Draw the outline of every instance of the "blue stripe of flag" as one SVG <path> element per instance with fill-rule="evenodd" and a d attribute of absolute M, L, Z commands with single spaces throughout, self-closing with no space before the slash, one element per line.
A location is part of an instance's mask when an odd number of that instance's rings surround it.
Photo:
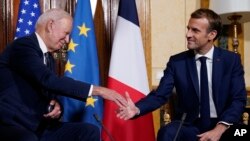
<path fill-rule="evenodd" d="M 139 25 L 137 10 L 135 0 L 120 0 L 119 7 L 118 16 L 120 16 L 129 21 L 137 25 L 138 27 Z"/>

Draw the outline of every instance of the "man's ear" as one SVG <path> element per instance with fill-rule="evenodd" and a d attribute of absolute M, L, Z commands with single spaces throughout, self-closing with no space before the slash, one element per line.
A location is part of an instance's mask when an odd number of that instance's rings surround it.
<path fill-rule="evenodd" d="M 49 20 L 46 24 L 45 28 L 46 32 L 51 33 L 52 32 L 53 24 L 53 20 Z"/>
<path fill-rule="evenodd" d="M 217 35 L 217 31 L 215 30 L 213 30 L 209 32 L 208 36 L 209 40 L 214 40 Z"/>

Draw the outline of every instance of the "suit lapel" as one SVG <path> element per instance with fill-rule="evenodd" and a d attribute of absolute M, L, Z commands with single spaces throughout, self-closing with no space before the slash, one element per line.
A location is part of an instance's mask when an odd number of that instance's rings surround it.
<path fill-rule="evenodd" d="M 192 83 L 195 89 L 197 96 L 199 96 L 199 87 L 198 78 L 197 69 L 196 65 L 194 52 L 191 50 L 187 53 L 189 53 L 187 61 L 188 70 L 192 81 Z"/>
<path fill-rule="evenodd" d="M 212 76 L 212 81 L 213 97 L 215 105 L 216 108 L 218 103 L 219 89 L 221 83 L 222 83 L 223 67 L 223 58 L 221 58 L 220 51 L 216 46 L 214 49 L 213 59 Z"/>

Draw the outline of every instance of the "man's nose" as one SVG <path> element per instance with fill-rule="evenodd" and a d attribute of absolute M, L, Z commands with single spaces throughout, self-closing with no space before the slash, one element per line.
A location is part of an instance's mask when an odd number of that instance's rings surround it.
<path fill-rule="evenodd" d="M 188 38 L 192 36 L 192 34 L 190 30 L 187 30 L 186 34 L 186 38 Z"/>

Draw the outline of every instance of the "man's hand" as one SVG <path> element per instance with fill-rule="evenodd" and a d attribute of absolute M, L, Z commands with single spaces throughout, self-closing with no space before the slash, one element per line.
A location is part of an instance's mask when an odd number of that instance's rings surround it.
<path fill-rule="evenodd" d="M 227 127 L 225 125 L 221 124 L 217 124 L 215 128 L 211 130 L 198 135 L 196 135 L 200 138 L 199 141 L 219 141 L 222 135 L 227 129 Z"/>
<path fill-rule="evenodd" d="M 121 119 L 127 120 L 133 117 L 137 114 L 139 113 L 139 109 L 136 107 L 134 103 L 131 99 L 128 93 L 126 91 L 126 98 L 128 105 L 129 106 L 124 106 L 119 108 L 117 111 L 117 117 Z"/>
<path fill-rule="evenodd" d="M 115 91 L 104 87 L 94 86 L 93 85 L 93 90 L 92 95 L 95 95 L 103 97 L 105 99 L 110 100 L 114 102 L 120 107 L 127 106 L 127 102 L 124 97 L 120 96 L 122 95 L 120 94 Z"/>
<path fill-rule="evenodd" d="M 44 117 L 54 119 L 59 118 L 61 115 L 61 107 L 59 103 L 55 100 L 51 100 L 50 103 L 50 105 L 54 105 L 54 108 L 50 110 L 52 110 L 52 111 L 46 114 L 44 114 Z"/>

